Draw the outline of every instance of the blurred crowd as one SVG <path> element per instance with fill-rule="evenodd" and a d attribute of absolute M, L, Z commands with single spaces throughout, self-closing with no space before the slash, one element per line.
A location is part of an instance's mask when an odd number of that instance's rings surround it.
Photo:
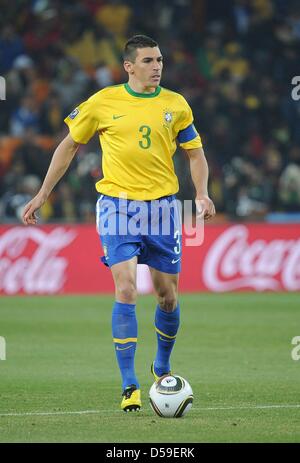
<path fill-rule="evenodd" d="M 6 80 L 6 99 L 0 102 L 0 216 L 3 223 L 17 220 L 24 204 L 39 189 L 55 148 L 68 131 L 63 119 L 82 101 L 103 87 L 127 81 L 122 64 L 122 49 L 127 39 L 136 32 L 149 35 L 159 42 L 165 61 L 162 85 L 183 94 L 193 108 L 196 127 L 201 135 L 210 170 L 210 194 L 220 215 L 235 220 L 261 220 L 271 212 L 300 212 L 300 99 L 292 98 L 292 78 L 300 74 L 300 4 L 298 0 L 174 0 L 170 1 L 124 0 L 2 0 L 0 23 L 0 75 Z M 86 145 L 81 147 L 68 172 L 60 182 L 41 211 L 42 221 L 93 222 L 96 197 L 95 182 L 102 177 L 101 156 L 98 140 L 96 136 Z M 194 195 L 187 159 L 179 149 L 174 159 L 181 186 L 179 199 L 191 199 Z"/>

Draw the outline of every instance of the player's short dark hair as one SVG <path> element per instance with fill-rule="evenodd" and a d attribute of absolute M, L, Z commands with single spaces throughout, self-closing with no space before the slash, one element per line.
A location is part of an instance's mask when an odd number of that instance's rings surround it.
<path fill-rule="evenodd" d="M 141 48 L 145 48 L 149 47 L 153 48 L 158 46 L 158 43 L 156 41 L 149 37 L 144 35 L 136 35 L 132 37 L 126 42 L 126 43 L 124 47 L 123 58 L 124 60 L 128 60 L 132 62 L 134 62 L 136 58 L 137 54 L 137 49 Z"/>

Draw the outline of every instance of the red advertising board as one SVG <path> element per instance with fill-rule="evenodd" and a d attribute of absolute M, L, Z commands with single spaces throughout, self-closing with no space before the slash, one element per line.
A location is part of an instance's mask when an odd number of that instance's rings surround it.
<path fill-rule="evenodd" d="M 182 270 L 180 278 L 180 292 L 209 291 L 217 292 L 238 291 L 300 291 L 300 225 L 242 224 L 232 225 L 206 225 L 203 244 L 196 246 L 183 246 Z M 112 293 L 114 289 L 110 271 L 100 261 L 102 251 L 95 226 L 89 225 L 51 225 L 35 227 L 20 226 L 0 226 L 0 295 L 27 294 L 61 294 Z M 140 293 L 146 293 L 152 290 L 150 275 L 146 266 L 139 266 L 138 275 L 138 288 Z M 187 243 L 183 235 L 183 243 Z"/>
<path fill-rule="evenodd" d="M 199 248 L 185 247 L 183 253 L 183 269 L 181 277 L 181 286 L 184 291 L 207 291 L 222 292 L 242 290 L 251 291 L 300 291 L 300 224 L 283 224 L 279 225 L 269 224 L 236 224 L 227 226 L 206 226 L 203 244 Z"/>

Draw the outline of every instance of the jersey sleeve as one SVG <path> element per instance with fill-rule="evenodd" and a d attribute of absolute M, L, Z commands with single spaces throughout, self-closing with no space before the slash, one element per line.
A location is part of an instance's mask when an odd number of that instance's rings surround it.
<path fill-rule="evenodd" d="M 192 149 L 202 147 L 202 143 L 201 138 L 195 127 L 193 123 L 193 116 L 192 111 L 189 105 L 183 97 L 182 114 L 180 120 L 176 128 L 178 130 L 177 137 L 180 146 L 185 149 Z"/>
<path fill-rule="evenodd" d="M 94 114 L 91 98 L 82 103 L 71 112 L 64 120 L 64 121 L 68 126 L 72 137 L 75 142 L 82 144 L 86 144 L 92 137 L 98 129 L 99 123 Z"/>

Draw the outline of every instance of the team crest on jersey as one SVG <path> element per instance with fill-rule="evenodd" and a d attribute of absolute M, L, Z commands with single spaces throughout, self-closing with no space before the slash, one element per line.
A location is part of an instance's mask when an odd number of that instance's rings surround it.
<path fill-rule="evenodd" d="M 79 109 L 77 108 L 75 108 L 69 115 L 69 117 L 70 119 L 74 119 L 79 113 Z"/>
<path fill-rule="evenodd" d="M 165 110 L 164 113 L 164 121 L 168 123 L 169 125 L 172 122 L 173 118 L 172 112 L 168 110 Z"/>

